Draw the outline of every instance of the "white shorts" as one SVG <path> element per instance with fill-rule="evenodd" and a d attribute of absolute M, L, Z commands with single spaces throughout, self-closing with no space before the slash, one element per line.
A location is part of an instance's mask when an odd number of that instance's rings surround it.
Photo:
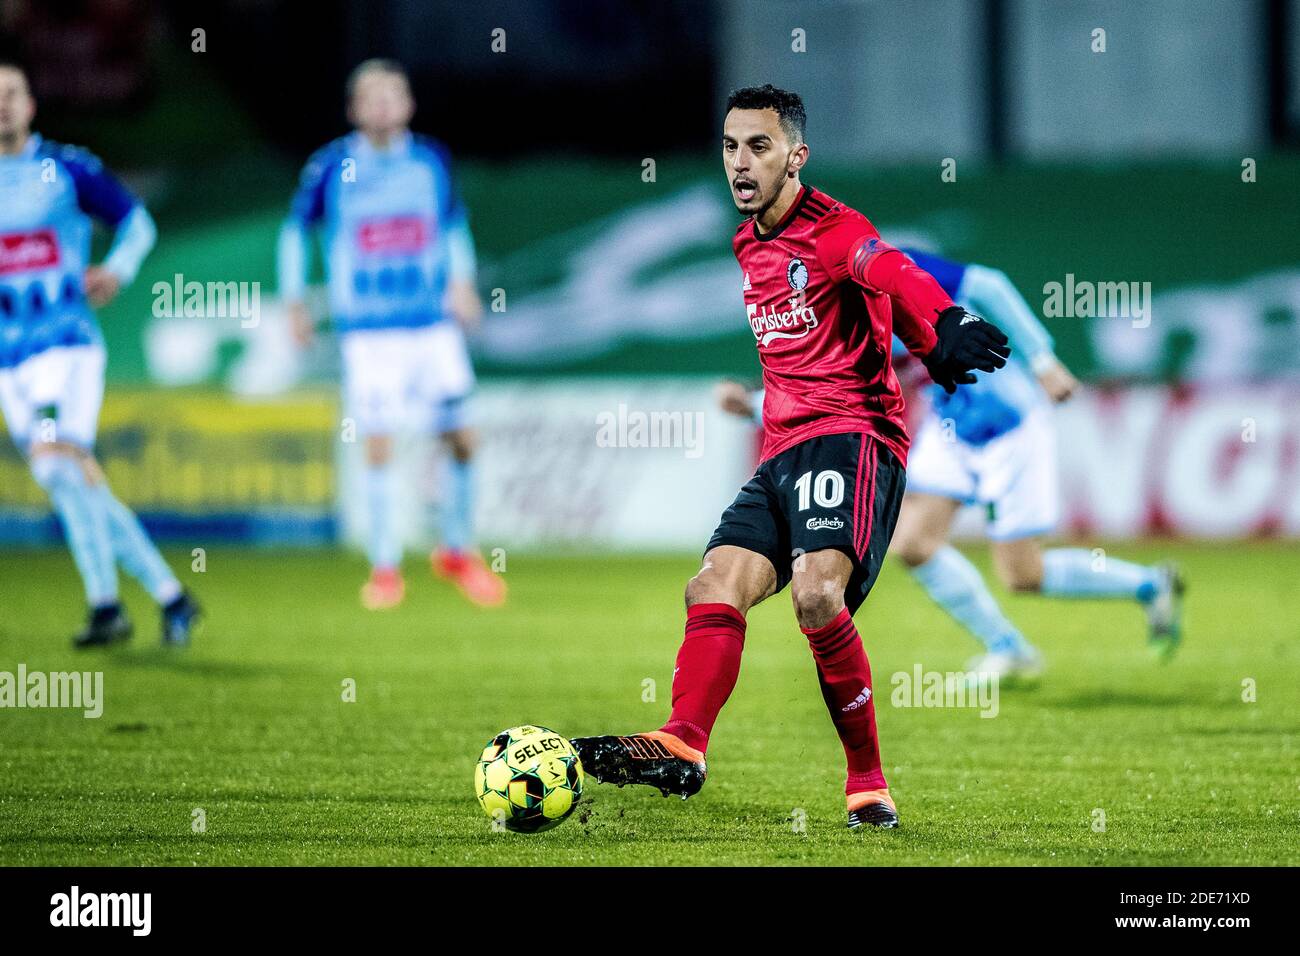
<path fill-rule="evenodd" d="M 102 344 L 52 347 L 30 357 L 15 367 L 0 369 L 0 405 L 8 430 L 16 445 L 25 453 L 33 442 L 64 441 L 88 449 L 94 446 L 99 413 L 103 401 L 106 352 Z"/>
<path fill-rule="evenodd" d="M 1006 540 L 1041 535 L 1055 530 L 1060 511 L 1055 440 L 1051 409 L 1041 408 L 1030 412 L 1017 428 L 983 445 L 970 445 L 947 435 L 939 417 L 928 413 L 910 452 L 907 470 L 907 491 L 936 495 L 987 508 L 987 536 L 993 540 Z"/>
<path fill-rule="evenodd" d="M 361 330 L 344 333 L 341 344 L 345 409 L 362 435 L 389 434 L 411 431 L 449 432 L 466 426 L 466 400 L 476 382 L 460 326 L 449 320 L 430 326 L 408 329 Z"/>

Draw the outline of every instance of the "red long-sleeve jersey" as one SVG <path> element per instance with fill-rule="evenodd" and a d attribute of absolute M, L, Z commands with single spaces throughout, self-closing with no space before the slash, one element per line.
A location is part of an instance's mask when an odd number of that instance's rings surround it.
<path fill-rule="evenodd" d="M 909 441 L 904 419 L 905 402 L 891 363 L 892 336 L 895 331 L 913 353 L 924 356 L 935 345 L 934 321 L 953 302 L 936 281 L 900 252 L 882 241 L 867 217 L 813 188 L 805 185 L 777 228 L 760 235 L 752 218 L 740 224 L 732 244 L 743 274 L 743 295 L 762 366 L 765 391 L 763 461 L 815 436 L 864 431 L 881 440 L 905 465 Z"/>

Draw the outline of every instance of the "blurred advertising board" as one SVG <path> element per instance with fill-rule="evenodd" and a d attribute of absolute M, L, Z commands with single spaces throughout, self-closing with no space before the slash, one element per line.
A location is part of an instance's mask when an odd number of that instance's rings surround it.
<path fill-rule="evenodd" d="M 473 398 L 472 417 L 481 434 L 478 471 L 478 535 L 484 547 L 556 547 L 698 551 L 751 470 L 756 446 L 753 428 L 716 410 L 713 379 L 598 379 L 498 381 L 483 385 Z M 399 447 L 410 526 L 406 529 L 408 544 L 425 548 L 433 541 L 442 471 L 434 462 L 438 451 L 427 441 L 406 441 Z M 341 443 L 340 502 L 344 538 L 358 545 L 365 535 L 364 497 L 360 492 L 362 453 L 359 444 Z"/>
<path fill-rule="evenodd" d="M 1057 410 L 1058 442 L 1066 529 L 1109 537 L 1167 534 L 1208 538 L 1274 535 L 1300 538 L 1300 384 L 1281 382 L 1275 384 L 1128 388 L 1086 391 Z"/>
<path fill-rule="evenodd" d="M 196 543 L 231 541 L 274 544 L 319 544 L 334 540 L 335 467 L 333 438 L 337 430 L 337 413 L 332 394 L 297 395 L 269 401 L 245 402 L 221 393 L 163 389 L 118 391 L 110 389 L 101 412 L 97 452 L 111 486 L 119 497 L 137 511 L 149 529 L 164 540 Z M 32 480 L 22 457 L 7 436 L 0 445 L 0 543 L 42 544 L 57 540 L 60 531 L 43 492 Z"/>
<path fill-rule="evenodd" d="M 481 433 L 477 488 L 478 536 L 485 547 L 698 551 L 756 462 L 757 436 L 751 427 L 716 410 L 712 378 L 630 379 L 497 380 L 481 386 L 473 400 L 472 417 Z M 1087 389 L 1055 411 L 1062 500 L 1061 535 L 1115 539 L 1159 534 L 1218 539 L 1269 535 L 1300 539 L 1300 386 L 1278 384 Z M 361 544 L 365 527 L 362 443 L 345 427 L 332 394 L 316 393 L 250 403 L 206 391 L 110 391 L 101 420 L 99 452 L 113 488 L 161 539 L 183 544 L 229 541 L 263 544 Z M 6 438 L 0 448 L 0 544 L 46 544 L 58 541 L 58 525 L 17 451 Z M 408 545 L 425 549 L 435 540 L 442 473 L 437 442 L 406 437 L 397 444 Z M 978 508 L 958 522 L 962 536 L 979 533 Z"/>

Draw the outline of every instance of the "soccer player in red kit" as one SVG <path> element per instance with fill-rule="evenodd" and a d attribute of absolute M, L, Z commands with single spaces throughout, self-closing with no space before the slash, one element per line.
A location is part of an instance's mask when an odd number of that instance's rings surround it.
<path fill-rule="evenodd" d="M 881 767 L 868 658 L 852 618 L 878 576 L 900 507 L 909 439 L 904 424 L 904 402 L 890 360 L 893 332 L 925 363 L 935 381 L 950 391 L 974 379 L 972 368 L 990 372 L 1006 364 L 1007 338 L 993 326 L 956 306 L 933 278 L 881 239 L 865 216 L 799 180 L 810 151 L 804 141 L 805 111 L 799 95 L 767 86 L 733 91 L 724 124 L 723 162 L 736 207 L 745 216 L 732 243 L 741 268 L 743 298 L 763 370 L 765 432 L 759 468 L 725 512 L 707 547 L 700 572 L 687 584 L 685 638 L 677 657 L 670 719 L 658 730 L 635 735 L 580 738 L 574 741 L 586 772 L 602 782 L 646 784 L 686 797 L 698 792 L 705 779 L 705 753 L 711 728 L 737 681 L 749 609 L 789 585 L 799 626 L 811 645 L 822 693 L 847 756 L 848 826 L 897 827 L 898 816 Z"/>

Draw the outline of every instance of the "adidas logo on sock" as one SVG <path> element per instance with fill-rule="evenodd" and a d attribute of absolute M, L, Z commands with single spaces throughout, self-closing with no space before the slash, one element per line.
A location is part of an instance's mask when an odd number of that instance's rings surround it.
<path fill-rule="evenodd" d="M 841 708 L 842 712 L 850 712 L 860 708 L 866 704 L 871 699 L 871 689 L 865 686 L 863 689 L 853 701 Z"/>

